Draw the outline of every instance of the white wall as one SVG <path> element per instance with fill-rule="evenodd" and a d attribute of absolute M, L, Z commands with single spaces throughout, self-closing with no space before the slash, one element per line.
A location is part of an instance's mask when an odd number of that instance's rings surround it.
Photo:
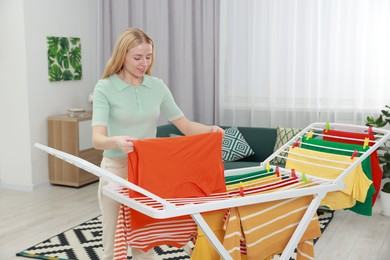
<path fill-rule="evenodd" d="M 30 143 L 30 120 L 27 113 L 29 104 L 27 90 L 26 46 L 24 46 L 26 41 L 23 12 L 23 1 L 20 0 L 14 1 L 9 0 L 0 2 L 0 16 L 1 18 L 0 33 L 3 37 L 0 50 L 0 66 L 1 78 L 0 95 L 1 99 L 0 106 L 1 116 L 0 139 L 0 179 L 1 183 L 6 183 L 23 187 L 30 187 L 32 182 L 31 168 Z"/>
<path fill-rule="evenodd" d="M 97 0 L 66 0 L 0 0 L 0 32 L 3 37 L 0 50 L 0 67 L 2 82 L 0 89 L 0 108 L 2 112 L 0 132 L 0 188 L 8 188 L 26 190 L 31 190 L 40 185 L 48 183 L 48 155 L 33 147 L 35 141 L 47 145 L 47 116 L 65 113 L 68 107 L 77 107 L 90 110 L 91 106 L 87 100 L 88 94 L 92 91 L 100 73 L 97 68 Z M 49 82 L 48 77 L 47 50 L 46 36 L 80 37 L 81 41 L 83 79 L 76 81 Z"/>

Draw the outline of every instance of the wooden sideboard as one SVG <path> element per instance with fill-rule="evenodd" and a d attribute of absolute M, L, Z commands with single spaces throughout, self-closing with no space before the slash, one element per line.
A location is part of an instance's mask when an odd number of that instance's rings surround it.
<path fill-rule="evenodd" d="M 96 165 L 100 165 L 102 157 L 102 152 L 93 148 L 92 143 L 92 133 L 91 122 L 92 116 L 91 112 L 87 112 L 78 116 L 62 115 L 52 116 L 48 118 L 48 145 L 51 147 L 76 156 L 86 160 Z M 49 178 L 51 183 L 54 184 L 69 186 L 78 187 L 97 181 L 98 177 L 75 166 L 53 156 L 49 154 Z"/>

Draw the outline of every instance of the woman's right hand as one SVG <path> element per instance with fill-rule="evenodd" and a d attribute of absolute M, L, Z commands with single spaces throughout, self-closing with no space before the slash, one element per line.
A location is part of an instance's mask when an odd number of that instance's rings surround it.
<path fill-rule="evenodd" d="M 92 142 L 95 149 L 104 150 L 109 150 L 113 149 L 118 148 L 124 153 L 126 154 L 131 152 L 134 150 L 133 141 L 138 139 L 128 136 L 119 136 L 107 137 L 107 127 L 102 125 L 97 125 L 99 126 L 94 126 L 92 131 Z"/>
<path fill-rule="evenodd" d="M 115 136 L 114 139 L 117 146 L 123 153 L 127 154 L 133 151 L 134 149 L 133 141 L 137 139 L 132 137 L 126 136 Z"/>

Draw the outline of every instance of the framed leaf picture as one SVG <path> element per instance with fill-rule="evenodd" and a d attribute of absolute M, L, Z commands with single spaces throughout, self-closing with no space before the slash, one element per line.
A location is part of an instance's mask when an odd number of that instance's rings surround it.
<path fill-rule="evenodd" d="M 82 78 L 81 50 L 81 45 L 80 38 L 65 37 L 61 37 L 47 36 L 48 54 L 48 67 L 49 81 L 53 82 L 54 81 L 81 80 Z"/>

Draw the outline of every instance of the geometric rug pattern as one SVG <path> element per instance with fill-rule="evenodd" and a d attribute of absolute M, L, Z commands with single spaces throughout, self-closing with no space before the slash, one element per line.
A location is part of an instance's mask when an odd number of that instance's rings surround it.
<path fill-rule="evenodd" d="M 102 229 L 101 216 L 98 216 L 73 228 L 48 239 L 16 255 L 34 258 L 43 257 L 40 259 L 99 259 L 99 255 L 101 255 L 102 249 L 101 239 L 102 233 Z M 53 258 L 46 258 L 49 256 Z"/>
<path fill-rule="evenodd" d="M 99 260 L 103 250 L 101 242 L 102 230 L 101 215 L 88 221 L 39 243 L 36 245 L 16 254 L 18 256 L 39 259 L 68 260 Z M 184 250 L 169 246 L 159 246 L 154 248 L 156 255 L 156 260 L 170 260 L 191 259 Z M 322 233 L 333 217 L 333 211 L 318 211 L 320 226 Z M 128 255 L 128 259 L 132 259 L 132 257 Z"/>

